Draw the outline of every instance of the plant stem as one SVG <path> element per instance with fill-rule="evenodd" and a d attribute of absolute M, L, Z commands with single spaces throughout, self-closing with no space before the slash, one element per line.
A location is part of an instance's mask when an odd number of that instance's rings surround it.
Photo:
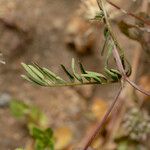
<path fill-rule="evenodd" d="M 103 0 L 97 0 L 99 8 L 102 9 L 102 10 L 104 14 L 105 22 L 109 32 L 114 42 L 114 43 L 121 53 L 121 55 L 124 55 L 124 52 L 121 47 L 119 42 L 117 40 L 116 36 L 113 31 L 111 25 L 110 25 L 108 16 L 104 6 Z"/>
<path fill-rule="evenodd" d="M 84 82 L 82 83 L 78 82 L 70 83 L 56 84 L 50 84 L 44 87 L 58 87 L 71 86 L 78 86 L 83 85 L 81 86 L 86 85 L 106 85 L 116 83 L 118 83 L 118 81 L 114 82 L 110 81 L 101 83 L 95 82 Z"/>
<path fill-rule="evenodd" d="M 146 20 L 145 20 L 142 18 L 130 12 L 128 12 L 125 10 L 121 8 L 112 2 L 108 0 L 107 1 L 108 3 L 119 10 L 121 10 L 121 12 L 123 12 L 125 14 L 135 18 L 150 26 L 150 22 Z"/>
<path fill-rule="evenodd" d="M 146 95 L 150 96 L 150 93 L 145 91 L 139 87 L 126 76 L 123 66 L 121 63 L 121 59 L 119 58 L 122 56 L 119 56 L 118 52 L 116 48 L 117 48 L 121 51 L 119 52 L 122 52 L 123 55 L 123 51 L 118 41 L 117 40 L 116 36 L 115 35 L 109 22 L 109 19 L 107 13 L 105 9 L 104 3 L 103 1 L 105 0 L 98 0 L 98 3 L 101 10 L 102 8 L 102 10 L 104 14 L 105 22 L 107 26 L 109 32 L 112 38 L 112 40 L 113 40 L 116 47 L 115 49 L 114 47 L 113 51 L 113 55 L 116 60 L 117 66 L 122 75 L 124 81 L 125 80 L 127 82 L 133 87 L 137 90 Z"/>
<path fill-rule="evenodd" d="M 89 138 L 83 149 L 83 150 L 87 150 L 88 148 L 91 144 L 92 143 L 96 136 L 101 130 L 103 126 L 107 120 L 115 105 L 117 101 L 122 90 L 122 86 L 121 86 L 115 98 L 115 99 L 110 106 L 104 116 L 100 122 L 96 127 L 92 134 Z"/>
<path fill-rule="evenodd" d="M 121 47 L 115 35 L 109 22 L 109 21 L 106 10 L 105 9 L 103 0 L 97 0 L 99 6 L 102 11 L 103 11 L 104 15 L 105 22 L 108 30 L 115 45 L 114 50 L 113 48 L 113 53 L 114 57 L 116 60 L 118 69 L 120 70 L 123 78 L 122 81 L 124 80 L 134 87 L 134 88 L 147 95 L 148 95 L 150 94 L 144 91 L 144 90 L 140 88 L 135 84 L 126 76 L 125 71 L 121 62 L 120 56 L 117 50 L 117 48 L 118 48 L 122 56 L 124 56 L 124 52 Z M 91 134 L 84 147 L 83 150 L 87 150 L 88 148 L 91 144 L 95 138 L 96 136 L 100 131 L 108 118 L 114 107 L 117 101 L 122 90 L 122 86 L 121 86 L 117 95 L 115 99 L 108 109 L 104 116 L 100 122 L 96 127 L 92 134 Z"/>

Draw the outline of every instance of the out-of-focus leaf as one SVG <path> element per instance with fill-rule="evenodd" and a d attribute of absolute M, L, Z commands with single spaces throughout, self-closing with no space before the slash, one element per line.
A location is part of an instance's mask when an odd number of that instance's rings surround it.
<path fill-rule="evenodd" d="M 97 20 L 101 21 L 103 19 L 104 15 L 105 14 L 101 11 L 97 12 L 94 18 L 94 19 L 91 20 Z"/>
<path fill-rule="evenodd" d="M 54 150 L 54 147 L 53 134 L 52 130 L 49 128 L 45 129 L 47 130 L 42 130 L 38 128 L 34 127 L 32 130 L 32 135 L 35 140 L 35 149 L 38 150 Z"/>
<path fill-rule="evenodd" d="M 140 39 L 141 41 L 141 36 L 139 31 L 136 27 L 135 29 L 135 26 L 129 24 L 123 21 L 120 21 L 118 24 L 119 27 L 122 33 L 123 33 L 128 37 L 131 39 L 139 41 Z"/>
<path fill-rule="evenodd" d="M 31 133 L 33 137 L 33 138 L 38 139 L 43 139 L 44 138 L 44 134 L 42 130 L 41 132 L 41 129 L 35 127 L 32 129 L 32 133 Z"/>
<path fill-rule="evenodd" d="M 24 103 L 16 100 L 12 100 L 10 104 L 10 109 L 13 115 L 18 118 L 21 117 L 22 117 L 28 113 L 29 112 L 29 108 L 28 105 L 27 105 Z"/>
<path fill-rule="evenodd" d="M 128 150 L 129 146 L 128 148 L 128 142 L 127 141 L 124 141 L 120 142 L 117 146 L 117 150 Z"/>
<path fill-rule="evenodd" d="M 36 140 L 35 145 L 35 150 L 45 150 L 45 146 L 43 142 L 40 140 Z"/>
<path fill-rule="evenodd" d="M 16 100 L 12 100 L 10 104 L 10 109 L 13 115 L 18 118 L 20 117 L 24 117 L 25 118 L 27 122 L 26 121 L 27 126 L 29 129 L 29 131 L 31 131 L 33 127 L 37 126 L 44 127 L 47 125 L 47 117 L 36 107 L 25 103 L 21 101 Z"/>

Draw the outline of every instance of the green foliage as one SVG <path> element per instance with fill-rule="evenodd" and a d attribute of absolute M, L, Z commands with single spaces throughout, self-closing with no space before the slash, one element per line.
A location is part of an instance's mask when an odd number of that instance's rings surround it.
<path fill-rule="evenodd" d="M 50 129 L 52 128 L 47 128 L 46 130 L 42 130 L 38 128 L 34 127 L 32 130 L 31 136 L 32 134 L 32 136 L 35 140 L 35 150 L 54 150 L 54 146 L 53 131 Z"/>
<path fill-rule="evenodd" d="M 54 150 L 54 144 L 53 133 L 51 128 L 46 128 L 45 130 L 45 126 L 47 123 L 47 119 L 45 115 L 36 107 L 25 103 L 21 101 L 13 100 L 12 100 L 10 105 L 10 109 L 14 117 L 15 116 L 17 118 L 24 118 L 29 131 L 29 133 L 33 138 L 35 142 L 35 150 Z M 23 150 L 21 149 L 16 149 L 19 150 Z"/>
<path fill-rule="evenodd" d="M 17 118 L 23 117 L 23 116 L 28 114 L 29 112 L 29 106 L 26 104 L 20 101 L 12 100 L 14 101 L 11 101 L 10 105 L 10 109 L 14 117 L 15 116 Z"/>
<path fill-rule="evenodd" d="M 92 20 L 94 20 L 101 21 L 104 17 L 104 15 L 102 11 L 100 11 L 96 13 L 94 19 L 90 19 Z"/>
<path fill-rule="evenodd" d="M 128 140 L 128 138 L 124 138 L 119 140 L 115 143 L 117 143 L 116 150 L 147 150 L 147 148 L 143 145 L 139 143 L 134 141 Z"/>
<path fill-rule="evenodd" d="M 43 86 L 53 87 L 54 86 L 72 86 L 76 85 L 93 84 L 106 84 L 116 82 L 118 82 L 121 78 L 122 77 L 118 70 L 114 69 L 109 69 L 108 66 L 108 62 L 107 65 L 105 67 L 105 75 L 103 74 L 91 71 L 86 71 L 81 62 L 78 63 L 79 67 L 80 73 L 78 73 L 76 68 L 75 61 L 76 60 L 72 59 L 72 65 L 71 63 L 72 72 L 71 72 L 63 65 L 61 65 L 62 68 L 64 72 L 67 76 L 70 81 L 70 82 L 63 79 L 62 78 L 51 71 L 49 69 L 40 67 L 40 66 L 35 63 L 34 63 L 31 65 L 27 65 L 24 63 L 22 63 L 22 65 L 26 71 L 27 73 L 27 75 L 22 75 L 23 78 L 30 82 Z M 110 57 L 106 58 L 109 59 L 109 58 Z"/>
<path fill-rule="evenodd" d="M 15 116 L 17 118 L 24 118 L 26 121 L 27 127 L 30 129 L 32 129 L 32 127 L 37 126 L 41 127 L 45 126 L 46 122 L 47 124 L 47 119 L 45 115 L 36 107 L 25 103 L 21 101 L 13 100 L 12 100 L 10 104 L 10 109 L 14 117 Z"/>

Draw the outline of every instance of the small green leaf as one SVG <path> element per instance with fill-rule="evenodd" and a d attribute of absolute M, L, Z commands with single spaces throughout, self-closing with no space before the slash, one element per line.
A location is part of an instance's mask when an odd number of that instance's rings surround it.
<path fill-rule="evenodd" d="M 66 69 L 64 65 L 61 65 L 62 68 L 69 78 L 71 82 L 75 82 L 73 81 L 75 80 L 73 75 Z"/>
<path fill-rule="evenodd" d="M 55 74 L 46 68 L 43 68 L 43 70 L 52 83 L 61 83 L 59 84 L 64 83 L 66 82 L 60 77 Z"/>
<path fill-rule="evenodd" d="M 84 68 L 81 62 L 79 62 L 80 70 L 82 74 L 87 74 L 87 73 Z M 90 81 L 91 79 L 92 78 L 85 77 L 86 80 Z"/>
<path fill-rule="evenodd" d="M 44 77 L 42 73 L 37 69 L 33 66 L 32 65 L 28 65 L 28 66 L 40 79 L 44 79 Z"/>
<path fill-rule="evenodd" d="M 38 139 L 43 139 L 44 138 L 44 134 L 42 130 L 38 128 L 34 127 L 32 129 L 32 133 L 31 133 L 33 137 L 33 138 Z"/>
<path fill-rule="evenodd" d="M 22 117 L 28 113 L 29 112 L 29 108 L 28 105 L 27 105 L 23 102 L 15 100 L 12 100 L 10 104 L 10 109 L 13 115 L 18 118 Z"/>
<path fill-rule="evenodd" d="M 127 76 L 130 76 L 132 72 L 132 69 L 130 64 L 127 59 L 123 56 L 121 56 L 121 60 L 123 67 L 125 70 Z"/>
<path fill-rule="evenodd" d="M 103 19 L 104 15 L 103 11 L 98 11 L 100 12 L 97 12 L 94 18 L 94 20 L 100 20 L 101 21 Z"/>
<path fill-rule="evenodd" d="M 75 61 L 73 57 L 72 62 L 72 70 L 75 77 L 78 81 L 83 82 L 83 81 L 80 75 L 77 74 L 75 70 Z"/>
<path fill-rule="evenodd" d="M 110 43 L 108 43 L 108 53 L 106 59 L 105 67 L 109 66 L 108 65 L 108 62 L 110 57 L 112 54 L 112 52 L 114 44 Z"/>
<path fill-rule="evenodd" d="M 128 148 L 128 142 L 127 141 L 123 141 L 119 143 L 118 142 L 117 149 L 118 150 L 128 150 L 129 146 Z"/>
<path fill-rule="evenodd" d="M 43 81 L 44 80 L 40 78 L 29 66 L 23 63 L 22 64 L 22 65 L 27 72 L 28 73 L 27 78 L 28 80 L 28 78 L 35 83 L 40 85 L 43 86 L 47 84 Z"/>
<path fill-rule="evenodd" d="M 25 75 L 21 75 L 22 78 L 32 83 L 33 83 L 33 81 Z"/>
<path fill-rule="evenodd" d="M 105 27 L 104 32 L 104 37 L 107 38 L 108 38 L 109 34 L 110 35 L 109 31 L 107 27 Z"/>
<path fill-rule="evenodd" d="M 118 81 L 119 79 L 118 74 L 117 74 L 113 72 L 109 69 L 108 70 L 105 66 L 105 73 L 112 79 L 114 80 L 112 81 Z"/>
<path fill-rule="evenodd" d="M 47 128 L 45 131 L 45 136 L 49 137 L 47 138 L 52 138 L 53 134 L 53 132 L 51 128 Z"/>
<path fill-rule="evenodd" d="M 36 72 L 33 72 L 31 68 L 27 65 L 24 63 L 22 63 L 22 65 L 29 75 L 37 80 L 41 80 L 40 81 L 42 80 L 34 73 Z"/>
<path fill-rule="evenodd" d="M 107 28 L 104 29 L 104 33 L 105 41 L 103 47 L 101 51 L 101 54 L 102 56 L 105 50 L 108 45 L 108 42 L 110 38 L 108 37 L 110 36 L 109 32 Z"/>
<path fill-rule="evenodd" d="M 118 76 L 119 80 L 122 76 L 120 72 L 118 70 L 114 69 L 111 69 L 109 70 L 114 73 Z"/>
<path fill-rule="evenodd" d="M 35 145 L 35 150 L 44 150 L 45 148 L 45 144 L 40 140 L 36 140 Z"/>
<path fill-rule="evenodd" d="M 86 72 L 89 74 L 93 74 L 91 75 L 96 76 L 105 80 L 107 80 L 107 79 L 103 74 L 95 72 L 89 71 Z"/>
<path fill-rule="evenodd" d="M 99 77 L 94 75 L 94 74 L 89 73 L 87 74 L 81 74 L 81 76 L 91 78 L 100 83 L 102 82 L 100 78 Z"/>

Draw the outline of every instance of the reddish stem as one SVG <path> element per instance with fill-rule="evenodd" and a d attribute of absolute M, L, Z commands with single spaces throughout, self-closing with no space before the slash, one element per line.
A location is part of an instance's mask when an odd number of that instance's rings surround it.
<path fill-rule="evenodd" d="M 108 3 L 114 7 L 120 10 L 126 14 L 137 19 L 150 26 L 150 22 L 146 20 L 145 20 L 142 18 L 130 12 L 128 12 L 125 10 L 121 8 L 112 2 L 107 0 Z"/>
<path fill-rule="evenodd" d="M 92 143 L 96 136 L 101 130 L 103 126 L 107 120 L 115 105 L 117 101 L 122 90 L 122 86 L 121 86 L 117 94 L 115 99 L 112 103 L 109 108 L 100 122 L 99 124 L 98 122 L 98 124 L 92 133 L 91 137 L 90 135 L 89 138 L 83 149 L 83 150 L 87 150 L 88 148 Z"/>

